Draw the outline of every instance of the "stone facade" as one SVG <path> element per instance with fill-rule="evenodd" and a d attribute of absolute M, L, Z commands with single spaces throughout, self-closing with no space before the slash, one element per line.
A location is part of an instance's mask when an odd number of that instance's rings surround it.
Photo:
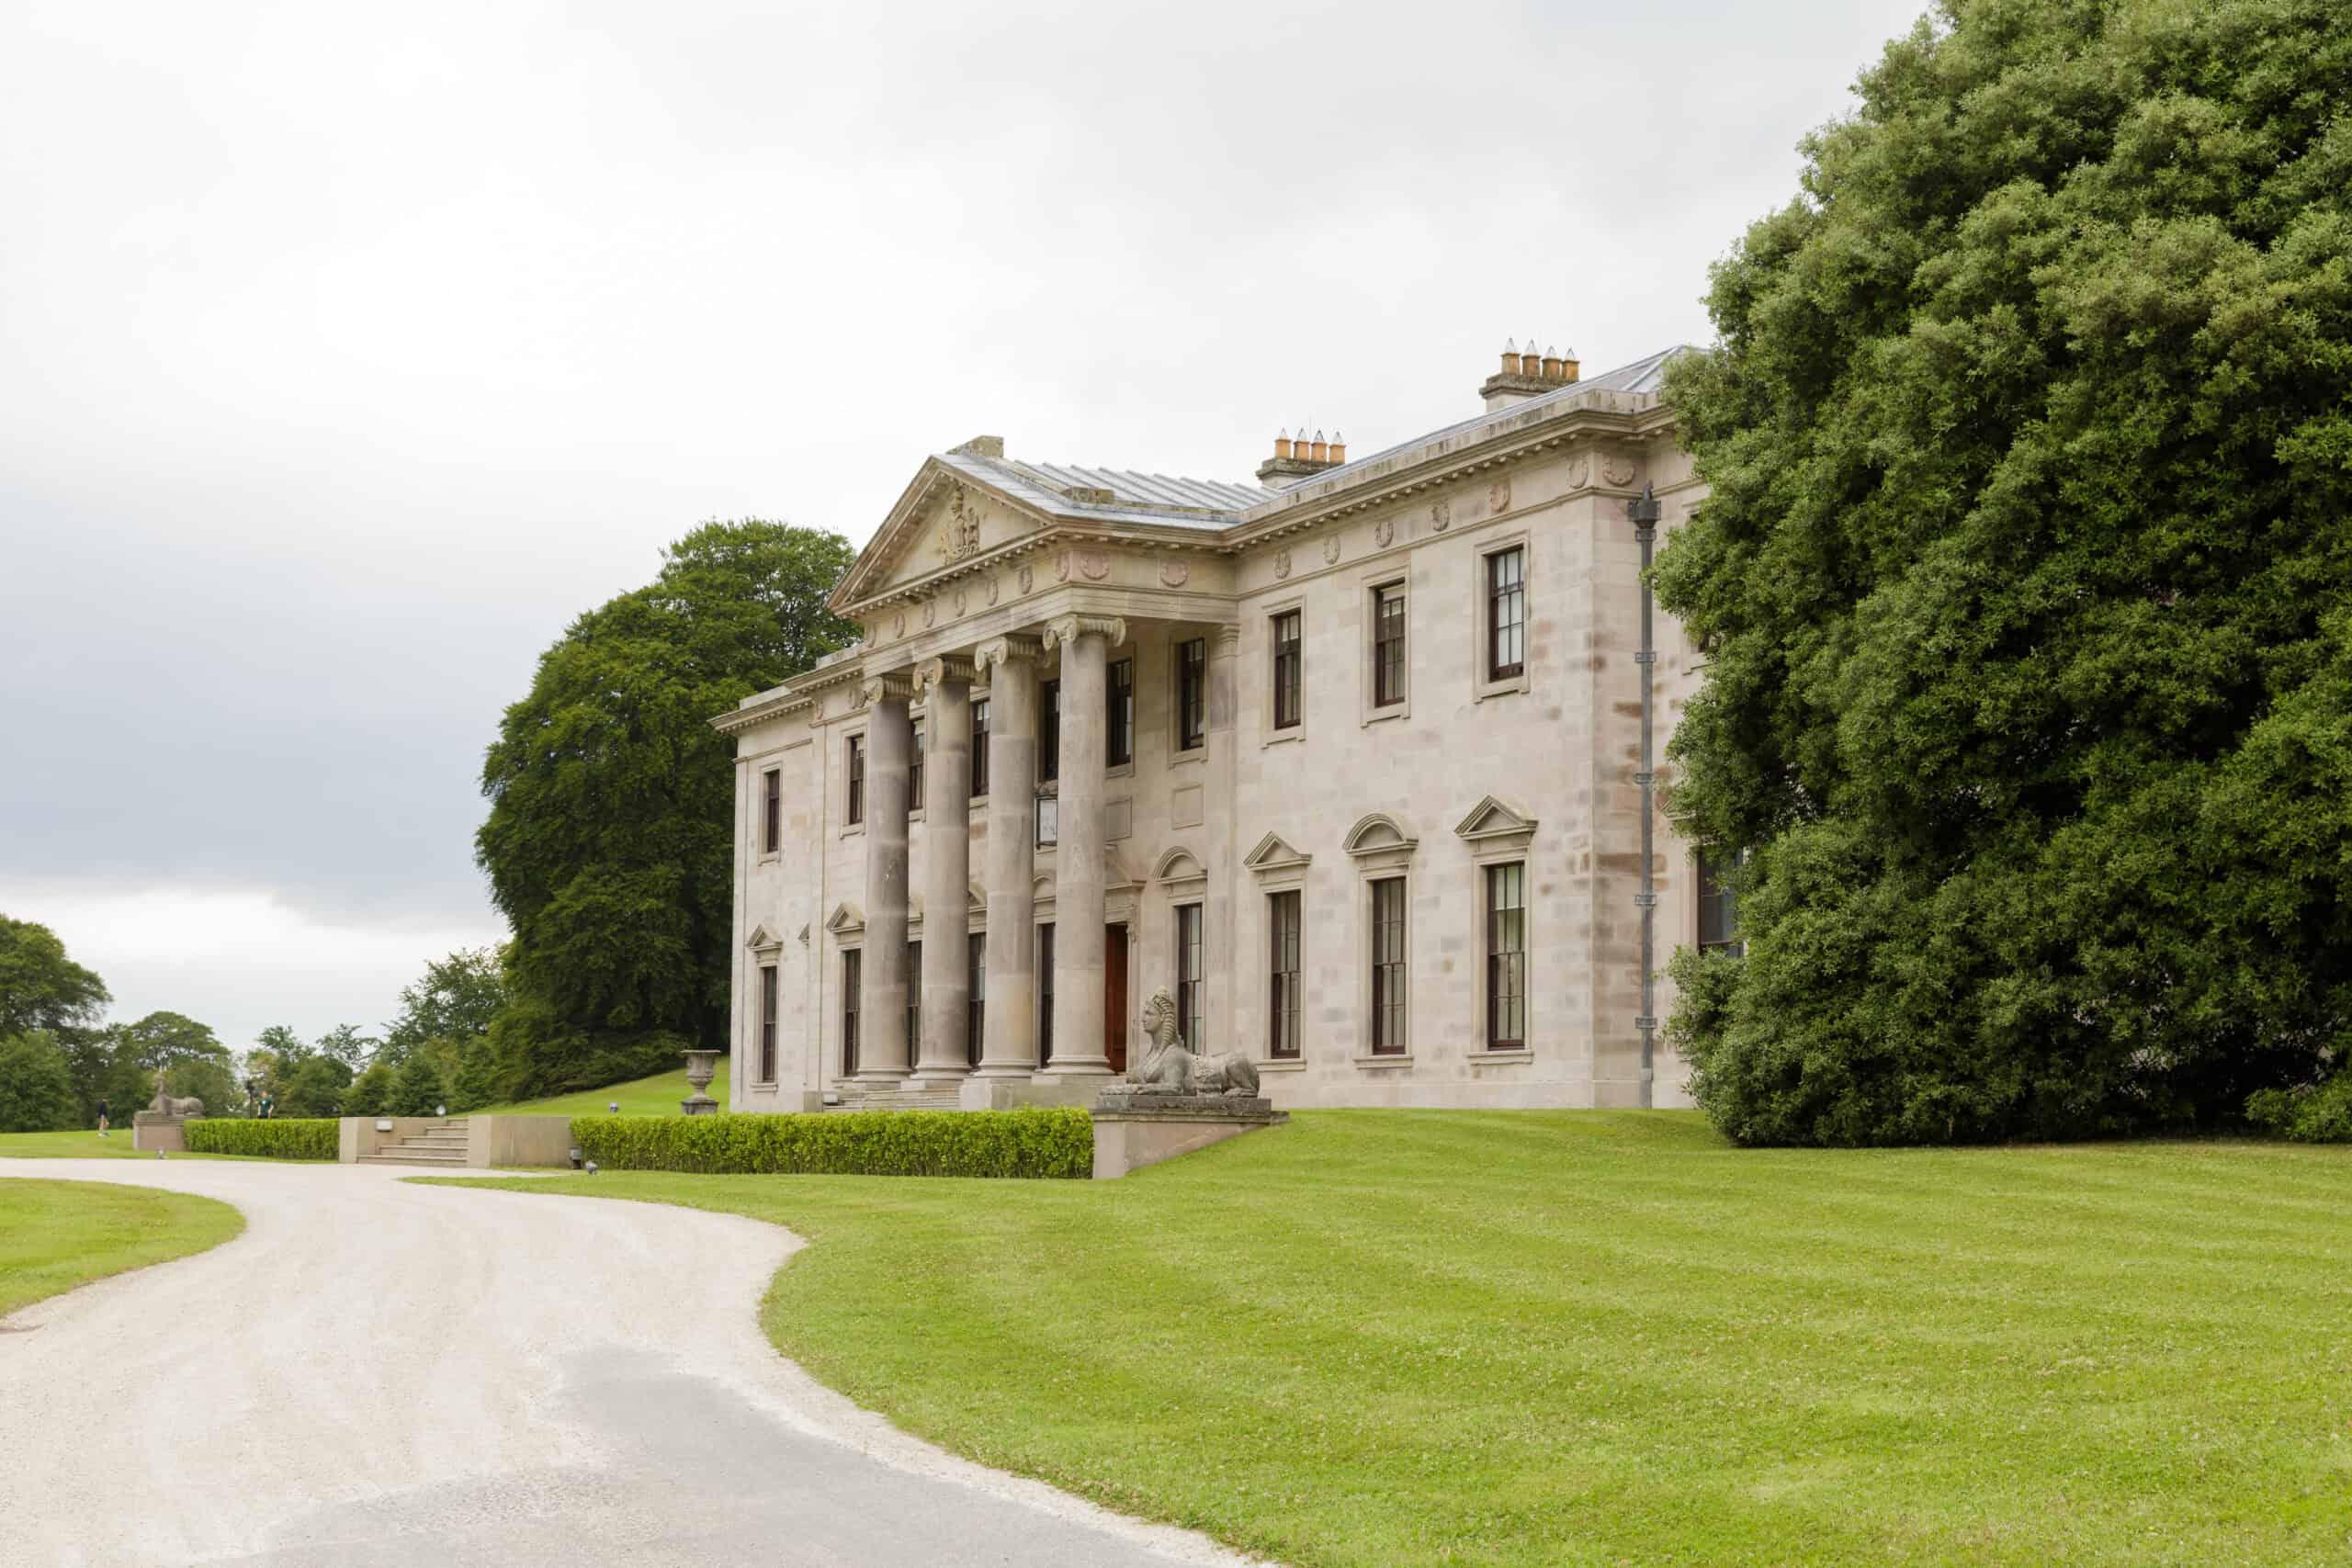
<path fill-rule="evenodd" d="M 739 742 L 732 1093 L 738 1110 L 815 1108 L 835 1099 L 978 1105 L 1089 1098 L 1143 1040 L 1136 1016 L 1159 987 L 1186 998 L 1193 1048 L 1247 1053 L 1279 1105 L 1572 1106 L 1689 1103 L 1663 1038 L 1642 1067 L 1640 552 L 1626 502 L 1649 486 L 1669 534 L 1701 495 L 1658 389 L 1666 354 L 1579 382 L 1549 367 L 1488 379 L 1482 415 L 1343 465 L 1282 455 L 1276 489 L 1014 462 L 989 437 L 928 459 L 852 570 L 834 603 L 865 629 L 861 644 L 714 721 Z M 1525 1028 L 1497 1049 L 1489 1007 L 1491 867 L 1521 865 Z M 1657 964 L 1696 937 L 1699 905 L 1691 854 L 1660 814 L 1650 863 Z M 1659 615 L 1650 668 L 1657 756 L 1697 677 L 1688 639 Z M 1297 914 L 1297 1055 L 1276 1055 L 1274 895 Z M 1380 594 L 1403 592 L 1403 689 L 1376 701 Z M 1496 672 L 1495 585 L 1522 577 L 1523 649 L 1517 672 Z M 1404 976 L 1375 1050 L 1375 942 L 1385 938 Z M 1039 785 L 1038 761 L 1057 723 L 1057 777 Z M 1110 694 L 1132 692 L 1132 726 L 1113 719 Z M 1295 667 L 1295 711 L 1276 693 Z"/>

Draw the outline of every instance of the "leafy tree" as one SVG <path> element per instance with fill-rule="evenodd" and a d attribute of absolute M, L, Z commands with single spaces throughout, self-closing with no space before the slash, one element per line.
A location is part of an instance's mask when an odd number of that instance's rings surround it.
<path fill-rule="evenodd" d="M 151 1102 L 155 1093 L 155 1072 L 164 1071 L 166 1090 L 175 1097 L 201 1099 L 210 1115 L 231 1115 L 244 1105 L 244 1097 L 233 1077 L 232 1055 L 209 1027 L 175 1012 L 159 1010 L 131 1023 L 112 1025 L 105 1032 L 111 1055 L 107 1084 L 119 1121 Z"/>
<path fill-rule="evenodd" d="M 1709 301 L 1721 345 L 1676 367 L 1671 393 L 1709 497 L 1659 560 L 1660 598 L 1709 652 L 1708 678 L 1674 737 L 1675 807 L 1714 851 L 1749 854 L 1740 877 L 1745 957 L 1677 960 L 1682 997 L 1672 1027 L 1716 1123 L 1743 1142 L 1843 1144 L 2067 1136 L 2232 1120 L 2253 1090 L 2306 1080 L 2352 1046 L 2352 35 L 2337 0 L 1953 0 L 1862 76 L 1857 114 L 1808 139 L 1803 196 L 1757 225 L 1715 272 Z"/>
<path fill-rule="evenodd" d="M 446 1102 L 447 1091 L 439 1070 L 430 1055 L 418 1051 L 392 1072 L 385 1110 L 378 1113 L 411 1117 L 431 1116 Z"/>
<path fill-rule="evenodd" d="M 78 1113 L 74 1083 L 65 1055 L 47 1031 L 29 1031 L 0 1037 L 0 1133 L 50 1131 L 77 1126 Z"/>
<path fill-rule="evenodd" d="M 478 857 L 514 932 L 508 964 L 515 992 L 492 1030 L 506 1092 L 520 1095 L 591 1086 L 670 1066 L 684 1044 L 722 1043 L 729 973 L 732 789 L 729 744 L 708 727 L 713 715 L 804 670 L 854 634 L 824 607 L 851 555 L 839 536 L 765 521 L 705 524 L 668 548 L 658 580 L 580 617 L 541 658 L 529 696 L 507 710 L 482 773 L 492 812 L 476 838 Z"/>
<path fill-rule="evenodd" d="M 339 1115 L 346 1089 L 355 1077 L 351 1066 L 339 1058 L 316 1051 L 299 1059 L 274 1085 L 275 1114 L 281 1117 L 328 1117 Z"/>
<path fill-rule="evenodd" d="M 62 943 L 46 926 L 0 916 L 0 1037 L 79 1027 L 95 1028 L 110 996 L 97 975 L 68 959 Z"/>
<path fill-rule="evenodd" d="M 387 1114 L 393 1089 L 394 1071 L 389 1064 L 380 1060 L 371 1064 L 355 1077 L 342 1098 L 339 1115 L 375 1117 Z"/>
<path fill-rule="evenodd" d="M 315 1045 L 316 1052 L 338 1063 L 353 1074 L 382 1046 L 382 1042 L 361 1034 L 356 1024 L 345 1023 L 337 1025 L 320 1037 Z"/>
<path fill-rule="evenodd" d="M 488 946 L 454 951 L 443 959 L 427 963 L 424 976 L 401 992 L 401 1013 L 387 1027 L 381 1049 L 396 1066 L 423 1043 L 434 1039 L 467 1040 L 486 1033 L 492 1021 L 507 999 L 508 988 L 499 952 Z"/>

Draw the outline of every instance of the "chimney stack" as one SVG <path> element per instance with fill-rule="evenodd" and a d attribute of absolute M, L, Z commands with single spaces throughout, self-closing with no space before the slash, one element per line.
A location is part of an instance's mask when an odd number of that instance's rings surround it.
<path fill-rule="evenodd" d="M 1514 340 L 1507 340 L 1501 357 L 1501 369 L 1481 385 L 1480 395 L 1487 411 L 1504 408 L 1577 382 L 1580 369 L 1573 347 L 1564 356 L 1555 349 L 1539 349 L 1532 337 L 1522 350 Z"/>
<path fill-rule="evenodd" d="M 1261 465 L 1256 473 L 1261 482 L 1275 488 L 1283 488 L 1344 462 L 1344 441 L 1327 441 L 1319 431 L 1310 436 L 1307 425 L 1301 424 L 1295 439 L 1285 432 L 1277 434 L 1272 457 Z"/>

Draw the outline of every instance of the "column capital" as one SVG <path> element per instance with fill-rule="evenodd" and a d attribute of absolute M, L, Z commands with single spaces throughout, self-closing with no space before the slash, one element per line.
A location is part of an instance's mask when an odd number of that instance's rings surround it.
<path fill-rule="evenodd" d="M 865 703 L 909 702 L 914 694 L 912 685 L 905 672 L 891 672 L 869 676 L 861 682 L 859 689 L 861 697 Z"/>
<path fill-rule="evenodd" d="M 1026 635 L 1010 634 L 980 642 L 973 651 L 973 660 L 978 674 L 985 676 L 993 670 L 1016 661 L 1033 661 L 1039 657 L 1041 647 L 1037 638 Z"/>
<path fill-rule="evenodd" d="M 960 657 L 942 656 L 921 661 L 913 668 L 911 683 L 914 695 L 921 697 L 935 687 L 951 683 L 968 684 L 975 677 L 973 662 Z"/>
<path fill-rule="evenodd" d="M 1043 648 L 1051 652 L 1057 645 L 1072 642 L 1081 636 L 1094 635 L 1102 637 L 1111 647 L 1125 642 L 1127 635 L 1124 618 L 1097 616 L 1072 614 L 1063 615 L 1046 624 L 1043 633 Z"/>
<path fill-rule="evenodd" d="M 1238 625 L 1224 625 L 1216 628 L 1214 637 L 1215 647 L 1223 651 L 1229 652 L 1238 648 L 1240 637 L 1240 630 Z"/>

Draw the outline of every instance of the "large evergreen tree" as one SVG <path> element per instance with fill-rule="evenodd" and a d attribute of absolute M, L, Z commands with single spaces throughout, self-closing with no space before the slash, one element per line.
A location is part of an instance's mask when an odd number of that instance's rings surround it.
<path fill-rule="evenodd" d="M 687 1043 L 724 1044 L 731 917 L 733 787 L 730 744 L 708 727 L 718 712 L 805 669 L 855 633 L 824 607 L 851 555 L 845 541 L 832 535 L 756 520 L 703 525 L 670 547 L 657 581 L 582 616 L 542 658 L 529 695 L 508 710 L 482 774 L 492 810 L 477 839 L 478 857 L 514 932 L 508 977 L 514 991 L 492 1029 L 505 1092 L 515 1097 L 591 1086 L 672 1066 Z"/>
<path fill-rule="evenodd" d="M 1671 390 L 1710 497 L 1660 559 L 1660 597 L 1710 652 L 1708 679 L 1674 739 L 1674 806 L 1720 853 L 1744 853 L 1744 958 L 1678 961 L 1683 998 L 1674 1025 L 1705 1109 L 1742 1141 L 1849 1143 L 2072 1135 L 2229 1120 L 2254 1089 L 2314 1076 L 2352 1040 L 2352 35 L 2341 0 L 1953 0 L 1861 78 L 1858 112 L 1809 140 L 1803 196 L 1756 226 L 1716 271 L 1710 300 L 1721 346 L 1679 367 Z"/>

